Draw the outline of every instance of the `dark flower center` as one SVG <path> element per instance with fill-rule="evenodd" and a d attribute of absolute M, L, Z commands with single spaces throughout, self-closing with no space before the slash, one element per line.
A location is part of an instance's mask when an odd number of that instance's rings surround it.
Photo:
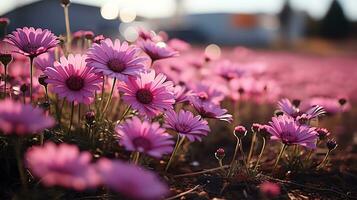
<path fill-rule="evenodd" d="M 153 95 L 150 90 L 146 89 L 139 89 L 136 93 L 136 99 L 141 103 L 146 104 L 150 104 L 153 100 Z"/>
<path fill-rule="evenodd" d="M 292 143 L 297 142 L 297 136 L 295 134 L 288 132 L 282 132 L 281 135 L 281 139 L 283 143 L 287 145 L 291 145 Z"/>
<path fill-rule="evenodd" d="M 143 137 L 139 136 L 139 137 L 134 138 L 132 142 L 133 142 L 134 146 L 140 151 L 147 150 L 151 149 L 151 142 L 147 139 Z"/>
<path fill-rule="evenodd" d="M 119 73 L 124 71 L 126 67 L 124 62 L 119 59 L 111 59 L 107 64 L 109 69 L 110 69 L 115 72 Z"/>
<path fill-rule="evenodd" d="M 84 79 L 82 77 L 75 75 L 73 75 L 68 78 L 67 77 L 66 84 L 66 85 L 70 90 L 77 91 L 81 90 L 84 86 Z"/>
<path fill-rule="evenodd" d="M 181 132 L 185 133 L 189 133 L 191 131 L 191 127 L 187 124 L 181 123 L 182 124 L 177 124 L 176 129 L 180 131 Z"/>
<path fill-rule="evenodd" d="M 23 47 L 23 50 L 28 53 L 35 53 L 40 47 L 40 46 L 32 44 L 27 44 L 27 45 Z"/>

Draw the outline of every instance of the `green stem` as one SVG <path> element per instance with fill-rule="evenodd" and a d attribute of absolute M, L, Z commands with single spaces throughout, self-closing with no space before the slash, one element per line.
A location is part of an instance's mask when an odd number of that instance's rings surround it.
<path fill-rule="evenodd" d="M 74 101 L 72 101 L 71 105 L 71 109 L 70 122 L 68 132 L 68 136 L 70 134 L 73 121 L 74 109 Z"/>
<path fill-rule="evenodd" d="M 22 186 L 25 191 L 27 190 L 27 184 L 26 175 L 23 166 L 22 158 L 21 153 L 22 139 L 23 138 L 19 137 L 16 142 L 15 149 L 17 164 L 18 169 Z"/>
<path fill-rule="evenodd" d="M 128 105 L 122 116 L 117 123 L 118 124 L 120 124 L 123 119 L 125 119 L 126 116 L 129 112 L 131 108 L 130 104 L 129 107 Z"/>
<path fill-rule="evenodd" d="M 252 140 L 251 143 L 249 152 L 247 160 L 248 165 L 249 165 L 251 158 L 253 154 L 255 144 L 256 140 L 256 132 L 253 132 Z"/>
<path fill-rule="evenodd" d="M 236 146 L 235 149 L 234 154 L 232 160 L 230 164 L 230 167 L 228 171 L 227 176 L 228 177 L 231 175 L 232 171 L 235 166 L 234 164 L 235 162 L 237 153 L 239 149 L 239 139 L 237 138 Z"/>
<path fill-rule="evenodd" d="M 32 105 L 33 97 L 32 93 L 33 91 L 33 62 L 34 58 L 32 57 L 30 57 L 30 89 L 29 87 L 30 95 L 30 102 Z"/>
<path fill-rule="evenodd" d="M 266 141 L 265 137 L 263 137 L 263 142 L 261 150 L 255 166 L 254 169 L 254 171 L 256 171 L 259 165 L 259 163 L 263 154 L 263 153 L 265 149 Z"/>
<path fill-rule="evenodd" d="M 180 140 L 180 135 L 176 136 L 178 137 L 177 140 L 175 147 L 172 154 L 171 155 L 169 160 L 166 166 L 165 171 L 166 172 L 167 172 L 177 152 L 179 148 L 183 142 L 185 138 L 185 136 L 183 136 Z"/>
<path fill-rule="evenodd" d="M 140 154 L 140 152 L 135 152 L 133 160 L 133 162 L 136 166 L 137 165 L 139 160 Z"/>
<path fill-rule="evenodd" d="M 68 5 L 67 5 L 65 6 L 64 7 L 65 22 L 66 28 L 67 39 L 66 42 L 67 40 L 66 49 L 66 53 L 68 54 L 71 50 L 71 36 L 70 25 L 69 14 Z"/>
<path fill-rule="evenodd" d="M 105 76 L 103 75 L 102 89 L 101 92 L 100 104 L 99 108 L 102 108 L 104 98 L 105 86 Z"/>
<path fill-rule="evenodd" d="M 114 78 L 112 86 L 109 97 L 106 103 L 103 111 L 101 119 L 102 118 L 103 118 L 106 112 L 111 101 L 114 89 L 115 88 L 116 78 Z"/>
<path fill-rule="evenodd" d="M 80 125 L 81 119 L 81 105 L 79 102 L 78 107 L 78 124 L 81 128 L 81 123 Z"/>
<path fill-rule="evenodd" d="M 283 154 L 284 151 L 286 147 L 286 144 L 283 144 L 283 145 L 278 156 L 274 165 L 273 170 L 274 171 L 277 166 L 278 163 L 280 159 Z"/>
<path fill-rule="evenodd" d="M 319 169 L 325 166 L 326 164 L 325 163 L 327 159 L 329 154 L 331 151 L 330 150 L 326 152 L 328 153 L 326 153 L 324 158 L 318 166 L 317 169 Z"/>
<path fill-rule="evenodd" d="M 4 65 L 4 98 L 6 98 L 7 94 L 7 89 L 6 91 L 7 87 L 7 65 Z"/>
<path fill-rule="evenodd" d="M 247 161 L 246 163 L 245 155 L 243 150 L 243 146 L 242 141 L 243 140 L 239 139 L 239 142 L 240 146 L 239 144 L 240 151 L 242 155 L 243 162 L 246 168 L 247 172 L 248 174 L 249 172 L 249 167 Z"/>

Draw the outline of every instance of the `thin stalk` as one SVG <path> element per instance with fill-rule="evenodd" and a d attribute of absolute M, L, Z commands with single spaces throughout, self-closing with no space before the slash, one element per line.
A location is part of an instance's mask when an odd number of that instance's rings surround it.
<path fill-rule="evenodd" d="M 184 174 L 181 174 L 173 176 L 175 178 L 182 177 L 193 176 L 202 174 L 215 171 L 223 169 L 224 171 L 224 169 L 229 167 L 229 165 L 223 165 L 225 166 L 213 168 L 197 172 L 188 173 Z"/>
<path fill-rule="evenodd" d="M 252 140 L 251 143 L 249 152 L 247 160 L 248 165 L 249 165 L 251 158 L 253 154 L 255 144 L 256 140 L 256 132 L 253 132 Z"/>
<path fill-rule="evenodd" d="M 171 155 L 169 160 L 166 166 L 165 171 L 166 172 L 167 172 L 177 152 L 179 148 L 183 142 L 185 138 L 185 136 L 183 136 L 180 140 L 180 136 L 178 135 L 177 141 L 174 149 L 172 154 Z"/>
<path fill-rule="evenodd" d="M 236 159 L 237 153 L 239 149 L 239 138 L 237 138 L 236 146 L 235 149 L 233 157 L 231 163 L 230 162 L 230 167 L 228 171 L 227 177 L 229 177 L 231 174 L 234 167 L 234 164 Z"/>
<path fill-rule="evenodd" d="M 140 157 L 140 152 L 135 152 L 133 159 L 133 163 L 136 165 L 137 165 Z"/>
<path fill-rule="evenodd" d="M 68 6 L 64 6 L 65 23 L 66 27 L 66 32 L 67 38 L 66 43 L 67 41 L 66 48 L 66 53 L 68 54 L 71 50 L 71 34 L 70 27 L 69 12 L 68 7 L 70 6 L 66 5 Z"/>
<path fill-rule="evenodd" d="M 274 165 L 273 170 L 274 171 L 277 166 L 278 163 L 280 159 L 283 154 L 284 151 L 286 147 L 286 144 L 283 144 L 283 145 L 278 156 Z"/>
<path fill-rule="evenodd" d="M 6 91 L 7 87 L 7 65 L 4 65 L 4 98 L 6 98 L 7 94 L 7 89 Z"/>
<path fill-rule="evenodd" d="M 40 135 L 40 145 L 43 146 L 44 142 L 44 135 L 43 131 Z"/>
<path fill-rule="evenodd" d="M 81 126 L 80 124 L 81 120 L 81 105 L 79 102 L 78 107 L 78 125 Z"/>
<path fill-rule="evenodd" d="M 325 163 L 329 155 L 329 153 L 332 151 L 328 150 L 330 151 L 326 151 L 328 152 L 326 153 L 324 158 L 318 166 L 317 169 L 319 169 L 325 166 Z"/>
<path fill-rule="evenodd" d="M 101 93 L 100 104 L 99 108 L 102 108 L 104 96 L 105 88 L 105 76 L 103 76 L 103 79 Z"/>
<path fill-rule="evenodd" d="M 123 119 L 125 119 L 126 116 L 129 112 L 131 108 L 130 104 L 129 107 L 128 105 L 122 116 L 117 123 L 118 124 L 120 124 Z"/>
<path fill-rule="evenodd" d="M 261 150 L 256 163 L 255 168 L 254 166 L 254 171 L 256 171 L 259 165 L 259 163 L 263 154 L 263 153 L 265 149 L 266 141 L 265 137 L 263 137 L 263 142 Z"/>
<path fill-rule="evenodd" d="M 19 137 L 16 142 L 15 149 L 17 164 L 18 169 L 22 186 L 25 191 L 27 190 L 27 184 L 26 175 L 23 167 L 23 163 L 21 153 L 22 139 L 23 138 Z"/>
<path fill-rule="evenodd" d="M 246 168 L 247 172 L 248 174 L 249 172 L 249 168 L 248 163 L 247 163 L 244 155 L 245 155 L 243 150 L 243 146 L 242 141 L 243 140 L 239 139 L 239 142 L 240 146 L 239 144 L 240 151 L 242 155 L 243 162 Z"/>
<path fill-rule="evenodd" d="M 116 78 L 114 78 L 112 86 L 110 93 L 110 94 L 106 103 L 103 111 L 101 119 L 102 118 L 103 118 L 106 112 L 111 101 L 114 89 L 115 88 Z"/>
<path fill-rule="evenodd" d="M 68 136 L 70 134 L 73 121 L 74 109 L 74 101 L 72 101 L 71 105 L 71 109 L 70 122 L 68 132 Z"/>
<path fill-rule="evenodd" d="M 32 57 L 30 57 L 30 89 L 29 87 L 30 95 L 30 102 L 32 105 L 33 97 L 32 93 L 33 91 L 33 62 L 34 58 Z"/>
<path fill-rule="evenodd" d="M 23 99 L 23 104 L 26 104 L 26 96 L 25 92 L 22 93 Z"/>

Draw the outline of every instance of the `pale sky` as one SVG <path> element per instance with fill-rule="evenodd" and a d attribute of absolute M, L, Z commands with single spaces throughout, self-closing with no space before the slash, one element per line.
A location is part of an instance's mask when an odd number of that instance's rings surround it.
<path fill-rule="evenodd" d="M 196 13 L 226 12 L 257 13 L 255 12 L 272 13 L 276 13 L 280 11 L 285 0 L 180 0 L 183 1 L 183 6 L 187 14 Z M 96 6 L 100 7 L 108 3 L 120 7 L 129 7 L 132 9 L 136 10 L 137 14 L 149 18 L 173 16 L 175 9 L 175 0 L 72 0 L 72 2 Z M 324 16 L 332 1 L 333 0 L 290 0 L 291 3 L 294 9 L 306 11 L 311 17 L 319 19 Z M 1 0 L 0 15 L 4 14 L 9 11 L 15 8 L 39 0 Z M 339 0 L 348 18 L 357 22 L 357 0 Z"/>

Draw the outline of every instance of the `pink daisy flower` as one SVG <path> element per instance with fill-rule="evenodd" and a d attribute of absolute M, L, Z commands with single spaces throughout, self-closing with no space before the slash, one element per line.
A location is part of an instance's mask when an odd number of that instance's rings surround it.
<path fill-rule="evenodd" d="M 163 59 L 174 57 L 179 55 L 180 54 L 176 51 L 167 46 L 166 45 L 166 44 L 162 42 L 158 43 L 148 40 L 144 40 L 146 41 L 141 41 L 140 40 L 139 45 L 146 54 L 151 58 L 152 62 Z"/>
<path fill-rule="evenodd" d="M 297 108 L 287 99 L 283 99 L 278 102 L 278 106 L 280 110 L 284 112 L 284 114 L 285 114 L 294 118 L 296 118 L 303 115 L 307 117 L 308 120 L 319 117 L 325 114 L 326 112 L 322 106 L 316 105 L 312 106 L 309 108 L 304 112 L 299 110 L 299 108 Z"/>
<path fill-rule="evenodd" d="M 173 91 L 173 85 L 171 81 L 166 81 L 166 76 L 162 74 L 155 75 L 155 71 L 153 70 L 146 73 L 142 73 L 137 77 L 129 77 L 127 81 L 119 83 L 118 90 L 124 93 L 123 98 L 124 101 L 129 104 L 135 109 L 136 109 L 143 115 L 145 115 L 150 118 L 154 117 L 165 110 L 173 109 L 173 104 L 175 103 Z"/>
<path fill-rule="evenodd" d="M 276 197 L 280 195 L 281 191 L 280 185 L 278 184 L 266 181 L 266 182 L 261 183 L 259 186 L 260 191 L 262 195 L 263 195 L 267 198 L 271 199 Z"/>
<path fill-rule="evenodd" d="M 51 51 L 46 53 L 45 53 L 39 56 L 34 59 L 34 65 L 36 68 L 41 70 L 42 72 L 46 70 L 47 67 L 53 67 L 54 62 L 55 60 L 55 56 L 53 51 Z"/>
<path fill-rule="evenodd" d="M 96 187 L 100 183 L 100 179 L 95 169 L 91 164 L 92 155 L 88 152 L 80 152 L 77 146 L 63 143 L 58 145 L 48 142 L 42 147 L 33 147 L 28 150 L 25 155 L 26 163 L 28 167 L 35 176 L 41 179 L 41 181 L 46 187 L 57 186 L 61 186 L 78 190 L 82 190 Z"/>
<path fill-rule="evenodd" d="M 287 145 L 291 145 L 296 144 L 307 147 L 307 148 L 314 149 L 316 148 L 316 142 L 318 135 L 315 130 L 316 129 L 303 125 L 301 125 L 292 118 L 288 116 L 284 115 L 277 117 L 273 117 L 271 122 L 269 122 L 269 126 L 267 126 L 267 130 L 271 135 L 271 139 L 274 140 L 279 140 L 283 143 Z"/>
<path fill-rule="evenodd" d="M 33 58 L 46 52 L 50 49 L 56 46 L 59 42 L 56 36 L 48 30 L 46 28 L 45 30 L 39 29 L 34 29 L 33 27 L 27 28 L 29 27 L 25 27 L 21 29 L 19 28 L 12 32 L 12 34 L 8 35 L 5 41 L 9 43 L 18 48 L 19 49 L 14 52 Z"/>
<path fill-rule="evenodd" d="M 87 61 L 89 66 L 93 67 L 96 73 L 102 73 L 107 76 L 121 80 L 126 80 L 128 76 L 136 76 L 144 70 L 145 66 L 144 62 L 148 59 L 142 56 L 138 56 L 140 49 L 133 46 L 129 46 L 127 42 L 119 43 L 121 42 L 117 39 L 113 42 L 109 39 L 105 39 L 99 44 L 95 44 L 89 49 Z"/>
<path fill-rule="evenodd" d="M 102 178 L 103 184 L 107 186 L 113 190 L 127 197 L 132 199 L 149 200 L 153 200 L 162 199 L 169 191 L 167 185 L 161 181 L 157 175 L 152 172 L 134 165 L 125 163 L 118 160 L 110 160 L 103 158 L 98 161 L 97 165 L 97 170 Z"/>
<path fill-rule="evenodd" d="M 231 114 L 227 114 L 227 110 L 226 109 L 222 109 L 219 105 L 209 102 L 203 102 L 203 103 L 194 98 L 191 98 L 191 103 L 197 112 L 204 118 L 209 118 L 218 119 L 224 121 L 230 122 L 233 120 Z"/>
<path fill-rule="evenodd" d="M 49 128 L 53 126 L 55 122 L 53 118 L 45 115 L 42 109 L 32 107 L 31 105 L 25 105 L 21 103 L 15 102 L 11 100 L 0 101 L 0 130 L 6 135 L 13 134 L 20 135 L 31 134 L 42 131 L 47 128 Z"/>
<path fill-rule="evenodd" d="M 146 121 L 142 122 L 138 117 L 134 117 L 131 119 L 127 119 L 123 125 L 118 125 L 115 129 L 119 137 L 119 141 L 120 145 L 124 146 L 128 151 L 135 151 L 147 154 L 154 157 L 159 158 L 164 154 L 168 154 L 172 152 L 173 148 L 174 141 L 170 140 L 173 138 L 164 131 L 166 130 L 160 127 L 159 123 L 150 123 Z"/>
<path fill-rule="evenodd" d="M 194 116 L 191 112 L 187 111 L 181 110 L 177 114 L 175 111 L 171 110 L 167 112 L 166 113 L 165 122 L 164 127 L 175 131 L 182 136 L 186 136 L 190 141 L 194 141 L 196 140 L 201 141 L 201 137 L 207 136 L 210 131 L 210 129 L 207 121 L 201 118 L 201 116 Z"/>
<path fill-rule="evenodd" d="M 235 78 L 239 78 L 240 77 L 246 73 L 246 71 L 239 67 L 240 66 L 236 63 L 232 63 L 231 61 L 227 60 L 223 60 L 214 65 L 213 73 L 217 74 L 226 80 L 228 80 L 228 81 Z"/>
<path fill-rule="evenodd" d="M 87 66 L 85 61 L 86 57 L 79 54 L 74 55 L 70 54 L 67 60 L 65 57 L 61 57 L 59 62 L 55 62 L 53 67 L 46 68 L 45 73 L 48 77 L 47 82 L 53 86 L 53 91 L 63 98 L 67 98 L 68 101 L 75 101 L 81 103 L 90 104 L 93 99 L 95 90 L 99 90 L 102 79 L 98 74 L 94 73 L 93 68 Z"/>
<path fill-rule="evenodd" d="M 175 103 L 180 103 L 189 101 L 189 97 L 193 95 L 193 93 L 190 89 L 189 91 L 185 86 L 175 85 L 173 91 L 175 99 Z"/>
<path fill-rule="evenodd" d="M 219 105 L 221 101 L 225 98 L 225 96 L 223 92 L 217 89 L 218 86 L 213 84 L 209 82 L 206 82 L 202 83 L 198 83 L 194 84 L 193 89 L 194 92 L 198 98 L 196 98 L 197 101 L 206 102 L 211 102 L 215 104 Z"/>

